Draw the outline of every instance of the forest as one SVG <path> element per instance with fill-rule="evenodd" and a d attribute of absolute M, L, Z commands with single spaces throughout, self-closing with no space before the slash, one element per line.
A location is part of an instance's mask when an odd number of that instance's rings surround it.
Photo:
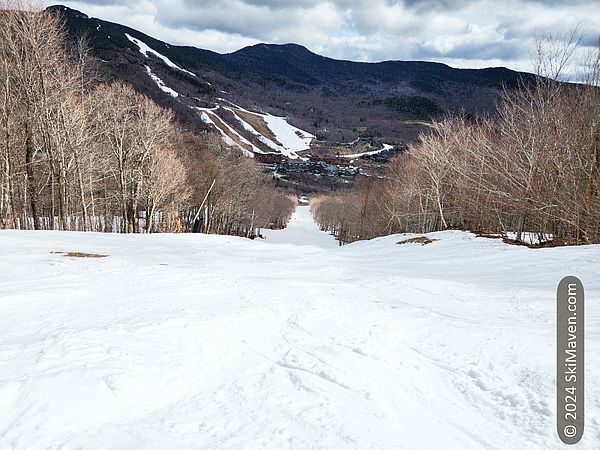
<path fill-rule="evenodd" d="M 517 88 L 505 89 L 497 106 L 497 114 L 476 118 L 458 113 L 432 123 L 431 128 L 390 164 L 384 177 L 363 178 L 349 194 L 316 198 L 312 204 L 314 215 L 321 228 L 335 233 L 341 244 L 401 232 L 424 233 L 450 229 L 470 230 L 485 235 L 499 235 L 524 244 L 524 236 L 535 236 L 538 244 L 549 241 L 554 245 L 600 243 L 600 50 L 589 52 L 579 83 L 568 82 L 570 64 L 580 41 L 577 29 L 557 36 L 543 36 L 536 40 L 534 63 L 536 78 L 534 83 L 522 82 Z"/>
<path fill-rule="evenodd" d="M 273 186 L 272 180 L 256 163 L 211 137 L 191 136 L 182 125 L 176 123 L 172 112 L 161 107 L 123 82 L 106 79 L 97 60 L 92 57 L 83 39 L 75 43 L 68 41 L 59 15 L 38 8 L 30 2 L 7 1 L 0 6 L 0 228 L 118 232 L 122 233 L 171 231 L 178 232 L 191 231 L 195 221 L 197 231 L 254 237 L 260 227 L 285 225 L 294 210 L 295 200 Z"/>

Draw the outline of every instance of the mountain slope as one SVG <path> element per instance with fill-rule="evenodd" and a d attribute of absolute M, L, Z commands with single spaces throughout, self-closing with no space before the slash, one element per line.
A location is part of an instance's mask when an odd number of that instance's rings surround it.
<path fill-rule="evenodd" d="M 492 111 L 502 86 L 515 86 L 521 78 L 531 80 L 532 76 L 502 68 L 476 69 L 456 69 L 440 63 L 401 61 L 389 61 L 378 63 L 364 63 L 336 60 L 318 55 L 301 46 L 293 44 L 279 45 L 259 44 L 228 54 L 221 54 L 188 46 L 172 46 L 128 27 L 89 17 L 82 13 L 62 6 L 49 8 L 63 15 L 68 36 L 73 39 L 85 34 L 94 55 L 101 60 L 105 78 L 125 80 L 163 105 L 172 108 L 181 122 L 192 128 L 207 128 L 197 107 L 213 109 L 219 107 L 215 114 L 251 143 L 251 146 L 236 138 L 242 148 L 251 149 L 253 144 L 265 152 L 272 151 L 229 116 L 221 106 L 234 104 L 254 112 L 284 117 L 293 125 L 318 139 L 312 146 L 332 146 L 336 142 L 351 142 L 359 136 L 371 136 L 391 143 L 412 141 L 423 128 L 420 122 L 447 110 L 460 109 L 470 113 Z M 135 41 L 152 50 L 145 53 Z"/>

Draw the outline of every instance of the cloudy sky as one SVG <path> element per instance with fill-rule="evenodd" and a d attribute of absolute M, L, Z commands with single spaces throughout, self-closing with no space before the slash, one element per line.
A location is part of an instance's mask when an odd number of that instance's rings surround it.
<path fill-rule="evenodd" d="M 584 33 L 583 46 L 595 46 L 600 30 L 600 5 L 598 0 L 383 0 L 158 0 L 91 0 L 65 1 L 61 3 L 92 16 L 127 25 L 172 44 L 189 45 L 221 52 L 230 52 L 259 42 L 278 43 L 299 43 L 320 54 L 331 57 L 361 61 L 378 61 L 394 59 L 440 61 L 456 67 L 476 67 L 505 66 L 512 69 L 530 70 L 534 35 L 578 27 Z"/>

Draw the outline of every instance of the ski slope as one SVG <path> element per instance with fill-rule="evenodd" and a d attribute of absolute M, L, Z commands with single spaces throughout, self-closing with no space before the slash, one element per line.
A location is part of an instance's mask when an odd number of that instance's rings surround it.
<path fill-rule="evenodd" d="M 145 66 L 146 71 L 150 78 L 154 81 L 161 91 L 162 91 L 170 95 L 175 98 L 179 97 L 179 94 L 175 91 L 169 87 L 156 75 L 152 72 L 149 66 Z"/>
<path fill-rule="evenodd" d="M 368 151 L 360 153 L 353 154 L 347 155 L 340 155 L 340 157 L 352 159 L 360 158 L 361 156 L 365 156 L 374 155 L 387 151 L 393 148 L 393 146 L 388 144 L 383 143 L 383 147 L 380 149 L 372 151 Z"/>
<path fill-rule="evenodd" d="M 311 144 L 315 136 L 291 125 L 287 121 L 285 117 L 272 116 L 271 114 L 261 115 L 268 127 L 274 134 L 278 142 L 282 143 L 284 149 L 280 152 L 290 158 L 295 159 L 299 157 L 297 152 L 308 150 L 311 148 Z"/>
<path fill-rule="evenodd" d="M 156 51 L 141 41 L 125 33 L 126 38 L 133 43 L 138 46 L 138 51 L 142 54 L 148 59 L 150 53 L 164 62 L 168 66 L 172 68 L 188 74 L 195 77 L 197 76 L 194 73 L 182 68 L 176 64 L 171 61 L 170 59 Z"/>
<path fill-rule="evenodd" d="M 286 231 L 266 231 L 266 240 L 203 235 L 122 235 L 89 233 L 0 231 L 0 449 L 194 449 L 198 448 L 455 449 L 560 449 L 554 426 L 555 290 L 560 279 L 569 273 L 579 276 L 586 287 L 587 329 L 586 354 L 587 428 L 578 449 L 597 449 L 600 435 L 600 246 L 533 250 L 454 231 L 430 234 L 439 241 L 423 246 L 416 244 L 395 245 L 407 236 L 392 236 L 340 247 L 313 223 L 307 207 L 299 207 Z M 71 258 L 59 253 L 74 251 L 104 254 L 106 258 Z"/>
<path fill-rule="evenodd" d="M 282 244 L 287 244 L 292 249 L 296 246 L 313 246 L 325 248 L 334 248 L 339 246 L 338 241 L 331 235 L 320 231 L 318 226 L 312 219 L 309 207 L 298 207 L 295 212 L 286 228 L 282 230 L 263 230 L 261 233 L 265 236 L 266 242 Z"/>
<path fill-rule="evenodd" d="M 310 149 L 315 136 L 288 123 L 286 117 L 280 117 L 269 114 L 264 114 L 247 110 L 224 98 L 217 98 L 218 101 L 224 103 L 214 108 L 195 108 L 197 109 L 215 115 L 221 110 L 231 113 L 235 119 L 235 123 L 228 123 L 226 118 L 218 116 L 219 120 L 236 136 L 235 139 L 241 141 L 244 146 L 252 145 L 252 151 L 256 153 L 266 153 L 250 143 L 234 128 L 238 127 L 254 136 L 269 150 L 278 152 L 287 157 L 293 159 L 301 158 L 297 153 Z M 262 134 L 255 128 L 240 116 L 241 113 L 252 115 L 260 121 L 268 131 L 268 133 L 273 139 Z M 203 122 L 208 123 L 203 117 Z"/>

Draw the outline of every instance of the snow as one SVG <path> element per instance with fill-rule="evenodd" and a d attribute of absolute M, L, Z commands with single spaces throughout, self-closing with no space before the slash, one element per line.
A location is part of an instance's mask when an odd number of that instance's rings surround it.
<path fill-rule="evenodd" d="M 276 138 L 283 146 L 284 150 L 282 152 L 284 155 L 294 159 L 300 157 L 296 154 L 298 152 L 310 149 L 311 141 L 316 137 L 311 134 L 289 124 L 284 117 L 274 116 L 270 114 L 261 115 L 267 124 L 268 128 L 272 131 Z"/>
<path fill-rule="evenodd" d="M 371 151 L 364 152 L 350 155 L 340 155 L 341 157 L 346 158 L 353 158 L 351 159 L 362 157 L 360 156 L 373 155 L 378 154 L 391 149 L 394 147 L 392 145 L 386 144 L 384 143 L 382 149 Z"/>
<path fill-rule="evenodd" d="M 427 245 L 395 243 L 415 235 L 396 235 L 341 247 L 312 223 L 307 207 L 299 207 L 287 231 L 267 231 L 267 240 L 191 234 L 128 235 L 0 230 L 0 448 L 126 448 L 130 449 L 253 448 L 561 449 L 555 430 L 555 297 L 558 281 L 567 274 L 578 275 L 586 289 L 586 416 L 586 431 L 578 449 L 596 449 L 600 436 L 600 339 L 600 246 L 531 249 L 456 231 L 427 234 L 439 240 Z M 98 259 L 69 258 L 58 252 L 77 251 L 109 255 Z"/>
<path fill-rule="evenodd" d="M 225 107 L 225 109 L 231 112 L 243 128 L 254 135 L 263 143 L 272 149 L 281 153 L 285 155 L 286 149 L 280 145 L 276 144 L 271 140 L 261 134 L 253 127 L 238 115 L 233 108 Z"/>
<path fill-rule="evenodd" d="M 240 111 L 251 114 L 259 116 L 262 116 L 262 114 L 256 112 L 250 111 L 226 99 L 221 97 L 217 97 L 216 100 L 220 101 L 229 105 Z"/>
<path fill-rule="evenodd" d="M 264 153 L 262 150 L 250 142 L 250 141 L 240 134 L 233 128 L 223 119 L 219 117 L 219 118 L 226 128 L 233 134 L 243 143 L 251 147 L 253 152 L 256 153 Z M 210 109 L 206 109 L 206 110 L 211 111 Z"/>
<path fill-rule="evenodd" d="M 297 152 L 309 150 L 312 142 L 315 136 L 288 123 L 285 117 L 280 117 L 269 114 L 263 114 L 247 110 L 224 98 L 216 98 L 234 108 L 224 107 L 233 113 L 244 129 L 253 133 L 266 145 L 275 150 L 292 159 L 300 158 Z M 270 139 L 262 135 L 249 124 L 236 114 L 234 109 L 257 116 L 263 119 L 270 130 L 281 145 L 277 144 Z"/>
<path fill-rule="evenodd" d="M 157 85 L 162 91 L 170 95 L 176 99 L 179 95 L 177 92 L 167 86 L 166 85 L 159 77 L 152 72 L 149 66 L 145 66 L 147 72 L 150 77 Z"/>
<path fill-rule="evenodd" d="M 139 51 L 147 58 L 149 53 L 152 54 L 160 59 L 168 66 L 195 77 L 195 74 L 187 70 L 182 68 L 174 63 L 167 57 L 154 50 L 147 45 L 141 41 L 125 33 L 125 35 L 128 39 L 139 47 Z"/>
<path fill-rule="evenodd" d="M 237 143 L 232 139 L 211 119 L 207 110 L 202 108 L 198 108 L 201 112 L 201 120 L 205 123 L 214 126 L 218 130 L 221 135 L 224 142 L 228 145 L 233 146 L 240 147 L 238 143 Z"/>
<path fill-rule="evenodd" d="M 529 244 L 538 244 L 542 242 L 552 241 L 555 237 L 551 234 L 544 233 L 541 240 L 539 233 L 529 232 L 523 232 L 521 235 L 521 240 Z M 515 232 L 507 232 L 506 237 L 510 239 L 516 239 L 519 233 Z"/>
<path fill-rule="evenodd" d="M 315 246 L 325 248 L 337 248 L 339 244 L 332 235 L 320 231 L 318 226 L 312 219 L 309 207 L 303 206 L 297 208 L 288 225 L 284 230 L 262 230 L 261 232 L 268 243 L 288 244 L 292 248 L 295 246 Z"/>
<path fill-rule="evenodd" d="M 243 129 L 251 133 L 270 148 L 290 158 L 294 159 L 299 158 L 297 152 L 309 149 L 314 136 L 287 123 L 286 119 L 268 114 L 263 114 L 252 112 L 238 106 L 231 102 L 221 98 L 216 99 L 233 106 L 232 107 L 226 106 L 222 108 L 232 113 Z M 279 145 L 263 135 L 236 113 L 237 110 L 263 118 L 267 126 L 282 145 Z M 242 142 L 252 147 L 253 153 L 265 153 L 240 134 L 222 119 L 220 120 L 227 128 L 232 133 Z M 211 118 L 207 117 L 202 119 L 207 123 L 212 123 L 221 133 L 225 141 L 229 145 L 236 145 L 235 141 L 228 136 L 222 129 L 217 126 Z M 222 106 L 218 106 L 215 108 L 196 108 L 204 112 L 213 112 Z M 206 122 L 207 118 L 210 122 Z"/>
<path fill-rule="evenodd" d="M 217 124 L 210 116 L 217 108 L 210 109 L 208 108 L 201 108 L 197 107 L 196 109 L 200 111 L 201 115 L 201 120 L 205 123 L 214 126 L 220 134 L 225 144 L 238 148 L 247 156 L 252 157 L 255 155 L 243 147 L 237 142 L 233 139 L 220 127 Z M 246 139 L 239 135 L 237 132 L 233 131 L 235 135 L 239 136 L 245 141 L 249 143 Z M 222 119 L 221 122 L 231 130 L 231 129 Z M 260 152 L 258 148 L 256 149 Z"/>

